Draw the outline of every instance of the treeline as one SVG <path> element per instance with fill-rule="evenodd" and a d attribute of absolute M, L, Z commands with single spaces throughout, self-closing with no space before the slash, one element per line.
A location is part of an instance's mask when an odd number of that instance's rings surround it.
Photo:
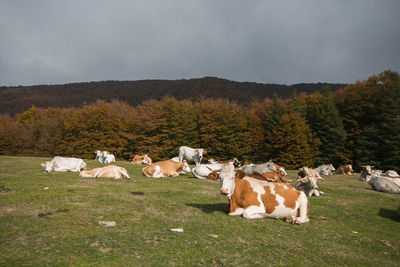
<path fill-rule="evenodd" d="M 228 100 L 206 98 L 195 101 L 177 100 L 171 97 L 160 100 L 148 100 L 135 107 L 117 100 L 109 102 L 100 101 L 77 108 L 51 108 L 45 109 L 33 107 L 13 117 L 6 115 L 0 115 L 0 155 L 19 155 L 50 156 L 59 155 L 94 158 L 94 150 L 107 150 L 115 154 L 118 159 L 130 160 L 135 153 L 148 153 L 155 161 L 175 157 L 180 145 L 206 148 L 208 158 L 227 159 L 234 157 L 254 162 L 264 162 L 271 159 L 288 168 L 296 168 L 303 165 L 314 166 L 325 163 L 332 163 L 336 166 L 345 163 L 351 163 L 357 169 L 366 164 L 373 165 L 377 168 L 400 170 L 400 79 L 397 72 L 386 71 L 377 76 L 372 76 L 368 80 L 349 85 L 345 88 L 333 93 L 326 86 L 323 93 L 301 94 L 294 93 L 291 98 L 283 100 L 276 96 L 259 100 L 253 100 L 249 106 L 243 106 Z"/>
<path fill-rule="evenodd" d="M 84 104 L 89 104 L 93 103 L 97 100 L 103 100 L 107 102 L 114 100 L 121 100 L 133 106 L 137 106 L 144 101 L 152 99 L 161 100 L 165 97 L 173 97 L 179 100 L 184 100 L 197 101 L 200 97 L 209 98 L 222 98 L 236 101 L 243 105 L 247 105 L 254 99 L 263 99 L 267 97 L 272 97 L 273 93 L 277 92 L 280 98 L 288 98 L 294 90 L 301 92 L 311 93 L 315 91 L 321 91 L 325 84 L 321 83 L 301 84 L 290 85 L 270 84 L 231 81 L 223 79 L 211 77 L 199 78 L 201 79 L 165 80 L 114 81 L 91 82 L 83 83 L 75 83 L 60 85 L 40 85 L 34 86 L 0 87 L 0 114 L 8 114 L 12 116 L 25 111 L 33 105 L 39 108 L 47 108 L 51 107 L 62 108 L 80 107 Z M 334 92 L 346 84 L 329 84 Z"/>

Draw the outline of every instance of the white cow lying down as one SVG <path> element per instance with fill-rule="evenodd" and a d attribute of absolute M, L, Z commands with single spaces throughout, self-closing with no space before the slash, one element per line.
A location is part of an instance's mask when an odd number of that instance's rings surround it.
<path fill-rule="evenodd" d="M 55 156 L 52 160 L 47 162 L 41 163 L 41 166 L 44 167 L 46 172 L 67 172 L 65 171 L 74 172 L 79 172 L 87 167 L 85 162 L 81 159 L 76 158 L 66 157 Z"/>
<path fill-rule="evenodd" d="M 201 179 L 210 179 L 209 174 L 213 172 L 219 172 L 221 169 L 223 165 L 224 164 L 216 163 L 210 163 L 208 164 L 201 164 L 197 166 L 192 169 L 192 172 L 195 177 Z"/>
<path fill-rule="evenodd" d="M 191 170 L 185 159 L 183 162 L 176 162 L 172 160 L 168 160 L 164 161 L 161 161 L 154 163 L 149 166 L 144 167 L 142 170 L 143 175 L 147 176 L 148 177 L 159 178 L 171 176 L 177 176 L 181 174 L 182 172 L 187 173 L 191 171 Z"/>
<path fill-rule="evenodd" d="M 118 179 L 123 178 L 130 179 L 130 177 L 127 172 L 125 168 L 113 165 L 111 165 L 101 168 L 97 168 L 90 170 L 84 170 L 80 172 L 79 177 L 84 178 L 96 178 L 100 177 L 107 178 Z"/>

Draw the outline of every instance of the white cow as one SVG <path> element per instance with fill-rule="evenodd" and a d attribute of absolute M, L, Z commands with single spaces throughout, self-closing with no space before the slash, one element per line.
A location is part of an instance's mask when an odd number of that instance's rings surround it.
<path fill-rule="evenodd" d="M 95 161 L 99 161 L 97 162 L 103 163 L 103 152 L 99 150 L 96 150 L 94 153 L 96 154 L 95 159 Z"/>
<path fill-rule="evenodd" d="M 205 153 L 204 149 L 200 148 L 195 149 L 185 146 L 181 146 L 179 149 L 179 162 L 182 162 L 184 158 L 185 159 L 188 161 L 194 161 L 196 166 L 197 166 L 200 164 L 203 157 L 203 153 Z"/>
<path fill-rule="evenodd" d="M 270 160 L 270 161 L 265 163 L 259 164 L 253 164 L 247 165 L 243 167 L 243 171 L 245 172 L 247 176 L 250 176 L 255 173 L 261 174 L 261 175 L 266 172 L 276 171 L 277 169 L 274 163 Z"/>
<path fill-rule="evenodd" d="M 107 164 L 110 163 L 115 162 L 115 157 L 114 155 L 109 153 L 108 151 L 104 151 L 103 154 L 103 163 Z"/>
<path fill-rule="evenodd" d="M 44 167 L 46 172 L 67 172 L 65 171 L 74 172 L 79 172 L 84 169 L 86 169 L 86 164 L 82 159 L 66 157 L 55 156 L 52 160 L 47 162 L 41 163 L 41 166 Z"/>
<path fill-rule="evenodd" d="M 201 164 L 193 168 L 192 171 L 193 175 L 197 178 L 202 179 L 207 179 L 209 178 L 209 174 L 213 172 L 220 172 L 221 169 L 223 165 L 224 164 L 216 163 L 208 164 Z"/>
<path fill-rule="evenodd" d="M 314 169 L 316 171 L 321 175 L 332 175 L 332 172 L 336 171 L 335 170 L 335 169 L 332 164 L 323 164 L 325 165 L 321 165 Z"/>
<path fill-rule="evenodd" d="M 294 186 L 296 190 L 302 191 L 308 196 L 314 196 L 312 195 L 319 196 L 324 194 L 324 192 L 323 191 L 319 191 L 318 188 L 317 182 L 317 178 L 313 177 L 304 177 L 306 178 L 301 178 L 297 180 Z"/>

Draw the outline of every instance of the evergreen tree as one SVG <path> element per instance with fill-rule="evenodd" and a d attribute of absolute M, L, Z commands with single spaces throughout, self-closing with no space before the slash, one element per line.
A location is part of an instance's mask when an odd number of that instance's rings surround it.
<path fill-rule="evenodd" d="M 292 169 L 304 166 L 312 166 L 314 163 L 314 158 L 318 151 L 319 142 L 312 137 L 311 129 L 308 126 L 303 118 L 299 115 L 290 111 L 289 113 L 283 114 L 279 123 L 272 132 L 272 137 L 274 141 L 270 146 L 273 154 L 274 155 L 272 159 L 287 168 Z"/>
<path fill-rule="evenodd" d="M 309 101 L 309 109 L 307 113 L 307 120 L 310 126 L 322 143 L 319 148 L 319 153 L 316 164 L 324 164 L 331 163 L 337 166 L 343 161 L 342 155 L 346 138 L 346 134 L 333 97 L 328 86 L 324 86 L 324 96 L 316 95 L 316 98 L 320 101 Z"/>

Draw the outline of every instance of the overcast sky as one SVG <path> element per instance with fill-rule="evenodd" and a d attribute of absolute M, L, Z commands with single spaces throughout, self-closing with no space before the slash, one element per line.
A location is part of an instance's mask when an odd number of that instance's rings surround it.
<path fill-rule="evenodd" d="M 185 79 L 212 76 L 238 81 L 290 84 L 306 82 L 329 82 L 352 83 L 388 69 L 400 72 L 400 0 L 276 0 L 272 1 L 244 0 L 126 0 L 92 1 L 80 0 L 57 1 L 51 0 L 0 0 L 0 86 L 11 85 L 59 84 L 77 82 L 113 80 L 168 79 Z"/>

